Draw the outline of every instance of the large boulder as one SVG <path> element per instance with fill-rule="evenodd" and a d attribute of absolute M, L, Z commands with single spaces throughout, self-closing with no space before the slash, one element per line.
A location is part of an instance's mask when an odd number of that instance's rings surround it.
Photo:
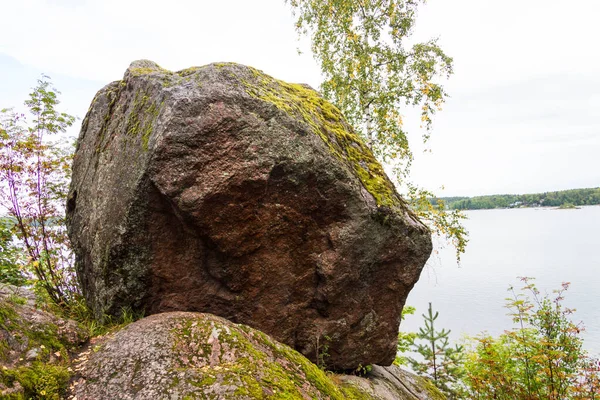
<path fill-rule="evenodd" d="M 327 374 L 300 354 L 259 331 L 207 314 L 183 312 L 170 312 L 151 316 L 130 325 L 118 332 L 105 338 L 103 343 L 95 345 L 85 361 L 74 365 L 76 372 L 71 387 L 71 398 L 82 400 L 111 399 L 135 400 L 140 399 L 252 399 L 404 400 L 445 399 L 431 382 L 394 367 L 387 368 L 377 367 L 366 377 Z"/>
<path fill-rule="evenodd" d="M 313 361 L 324 361 L 330 368 L 348 369 L 373 363 L 388 365 L 394 360 L 401 309 L 431 251 L 430 232 L 407 208 L 371 152 L 346 123 L 339 111 L 308 86 L 281 82 L 253 68 L 235 64 L 214 64 L 171 73 L 148 61 L 136 61 L 127 69 L 123 80 L 109 84 L 98 92 L 82 125 L 73 166 L 73 178 L 67 204 L 67 223 L 76 258 L 76 267 L 87 301 L 99 319 L 128 307 L 150 314 L 175 310 L 207 312 L 260 329 L 305 354 Z"/>

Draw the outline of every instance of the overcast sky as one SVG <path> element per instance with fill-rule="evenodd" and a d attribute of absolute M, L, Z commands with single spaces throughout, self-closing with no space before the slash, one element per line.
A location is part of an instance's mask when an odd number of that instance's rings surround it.
<path fill-rule="evenodd" d="M 455 73 L 445 85 L 452 97 L 437 116 L 431 141 L 424 147 L 420 145 L 419 132 L 408 124 L 416 156 L 413 173 L 416 182 L 445 196 L 505 193 L 527 193 L 574 188 L 600 186 L 600 54 L 596 49 L 600 35 L 600 2 L 593 0 L 556 1 L 552 0 L 430 0 L 420 11 L 415 38 L 422 40 L 438 36 L 443 49 L 455 59 Z M 235 61 L 256 67 L 280 79 L 319 86 L 320 73 L 305 43 L 298 43 L 289 7 L 281 0 L 221 0 L 217 1 L 185 0 L 158 1 L 148 0 L 0 0 L 2 31 L 0 38 L 0 108 L 20 105 L 41 72 L 50 75 L 62 94 L 61 99 L 67 111 L 82 118 L 97 90 L 110 81 L 120 79 L 131 61 L 146 57 L 171 70 L 222 61 Z M 299 45 L 306 53 L 299 56 L 296 50 Z"/>

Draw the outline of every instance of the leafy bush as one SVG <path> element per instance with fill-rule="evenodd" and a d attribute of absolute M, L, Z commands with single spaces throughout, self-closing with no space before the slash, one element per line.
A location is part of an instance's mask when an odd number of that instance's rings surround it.
<path fill-rule="evenodd" d="M 14 227 L 14 222 L 7 218 L 0 218 L 0 283 L 5 283 L 17 286 L 24 286 L 27 282 L 27 277 L 23 270 L 25 258 L 22 250 L 14 244 L 12 228 Z"/>
<path fill-rule="evenodd" d="M 64 211 L 70 172 L 70 163 L 72 154 L 50 138 L 65 131 L 74 121 L 74 117 L 56 110 L 59 92 L 52 87 L 48 77 L 43 76 L 25 103 L 32 117 L 28 122 L 24 115 L 15 112 L 11 109 L 0 110 L 0 206 L 5 209 L 15 225 L 14 232 L 21 243 L 27 256 L 27 266 L 38 279 L 34 282 L 43 288 L 54 304 L 65 305 L 72 303 L 79 293 L 74 274 L 72 256 L 64 222 Z"/>
<path fill-rule="evenodd" d="M 554 291 L 552 298 L 548 295 L 541 296 L 539 291 L 529 278 L 521 278 L 525 285 L 519 294 L 511 287 L 512 296 L 507 305 L 517 327 L 494 338 L 488 335 L 482 335 L 477 338 L 474 351 L 468 354 L 465 366 L 466 374 L 465 383 L 470 393 L 470 397 L 476 399 L 524 399 L 539 400 L 590 399 L 597 398 L 600 391 L 600 366 L 598 360 L 591 359 L 582 347 L 583 341 L 580 336 L 582 327 L 572 322 L 569 315 L 574 311 L 563 306 L 564 294 L 570 284 L 564 283 L 561 289 Z"/>
<path fill-rule="evenodd" d="M 570 317 L 573 311 L 563 305 L 564 295 L 570 284 L 565 283 L 551 295 L 542 295 L 532 282 L 532 278 L 521 278 L 525 285 L 519 292 L 510 287 L 512 297 L 507 299 L 507 306 L 515 324 L 514 328 L 495 338 L 485 333 L 473 339 L 471 350 L 467 351 L 460 346 L 450 347 L 448 337 L 450 330 L 436 331 L 434 324 L 439 314 L 433 311 L 430 303 L 427 315 L 423 315 L 425 326 L 417 333 L 399 333 L 398 352 L 415 351 L 423 357 L 420 361 L 410 357 L 398 357 L 399 361 L 406 360 L 417 374 L 428 377 L 451 399 L 545 400 L 600 399 L 600 360 L 590 357 L 584 349 L 581 334 L 583 327 L 573 322 Z"/>

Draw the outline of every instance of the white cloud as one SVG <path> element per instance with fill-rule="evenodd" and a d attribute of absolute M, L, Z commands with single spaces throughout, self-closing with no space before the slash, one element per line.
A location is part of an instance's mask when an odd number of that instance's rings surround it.
<path fill-rule="evenodd" d="M 600 56 L 595 50 L 600 31 L 596 18 L 600 13 L 600 3 L 593 0 L 580 0 L 568 3 L 551 0 L 508 0 L 501 2 L 474 0 L 431 0 L 421 9 L 415 37 L 420 41 L 439 35 L 441 45 L 455 60 L 455 74 L 446 85 L 452 97 L 438 116 L 429 148 L 434 152 L 424 154 L 410 111 L 406 112 L 416 154 L 414 179 L 432 189 L 445 184 L 447 195 L 522 192 L 600 185 L 600 167 L 597 157 L 600 151 Z M 0 56 L 0 75 L 9 74 L 13 79 L 0 81 L 0 106 L 8 105 L 35 83 L 33 78 L 40 70 L 50 74 L 63 93 L 63 102 L 70 112 L 83 116 L 94 92 L 104 84 L 120 78 L 130 62 L 145 57 L 173 70 L 220 61 L 235 61 L 254 66 L 281 79 L 318 86 L 320 73 L 310 54 L 296 55 L 297 39 L 289 6 L 282 0 L 159 1 L 153 0 L 21 0 L 0 2 L 4 35 L 0 35 L 0 51 L 29 67 L 8 67 L 9 58 Z"/>
<path fill-rule="evenodd" d="M 0 37 L 0 51 L 41 69 L 89 79 L 112 80 L 119 79 L 130 62 L 142 58 L 152 59 L 170 70 L 219 61 L 233 61 L 250 64 L 288 80 L 302 80 L 314 85 L 319 83 L 318 69 L 310 56 L 298 57 L 296 50 L 296 35 L 290 10 L 282 0 L 262 0 L 258 2 L 231 0 L 214 2 L 190 0 L 170 1 L 134 0 L 70 1 L 23 0 L 16 2 L 1 2 L 0 13 L 14 18 L 3 18 L 3 30 L 11 34 Z"/>

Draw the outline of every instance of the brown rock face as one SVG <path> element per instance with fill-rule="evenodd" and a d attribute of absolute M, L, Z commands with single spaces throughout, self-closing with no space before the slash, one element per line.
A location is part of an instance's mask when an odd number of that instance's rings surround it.
<path fill-rule="evenodd" d="M 346 369 L 373 363 L 390 364 L 394 358 L 401 309 L 431 251 L 430 231 L 407 209 L 371 153 L 346 123 L 337 109 L 308 87 L 280 82 L 252 68 L 234 64 L 217 64 L 171 73 L 148 61 L 137 61 L 127 70 L 124 80 L 107 85 L 96 96 L 83 123 L 73 166 L 73 179 L 67 207 L 69 232 L 76 255 L 77 268 L 87 301 L 100 318 L 104 313 L 117 314 L 125 306 L 150 314 L 178 310 L 207 312 L 258 328 L 315 360 L 323 357 L 330 368 Z"/>

